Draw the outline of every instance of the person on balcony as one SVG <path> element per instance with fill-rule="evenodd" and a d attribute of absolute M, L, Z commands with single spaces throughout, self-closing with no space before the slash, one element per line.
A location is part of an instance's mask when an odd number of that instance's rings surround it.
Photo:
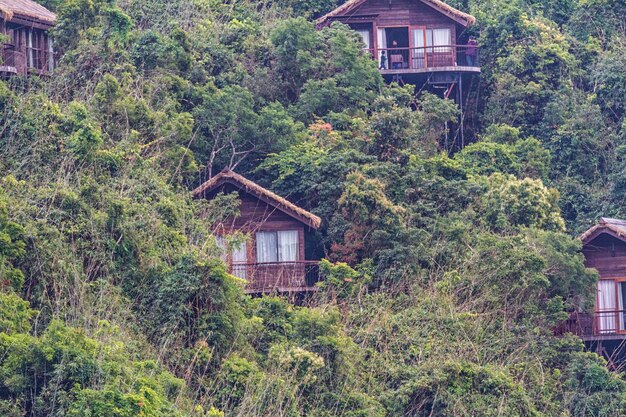
<path fill-rule="evenodd" d="M 474 66 L 476 56 L 477 52 L 477 43 L 476 38 L 472 36 L 473 37 L 470 37 L 467 43 L 466 52 L 466 62 L 468 66 Z"/>
<path fill-rule="evenodd" d="M 387 60 L 386 51 L 381 51 L 380 62 L 380 64 L 379 69 L 383 70 L 387 69 Z"/>

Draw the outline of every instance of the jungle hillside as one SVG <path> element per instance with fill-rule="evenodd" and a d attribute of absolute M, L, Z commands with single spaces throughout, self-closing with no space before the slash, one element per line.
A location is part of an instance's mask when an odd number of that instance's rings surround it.
<path fill-rule="evenodd" d="M 386 83 L 357 33 L 339 23 L 316 29 L 315 19 L 340 5 L 336 0 L 46 0 L 39 2 L 58 15 L 51 33 L 60 59 L 52 76 L 9 77 L 0 82 L 0 417 L 317 417 L 626 416 L 626 379 L 573 335 L 555 337 L 553 329 L 574 310 L 594 311 L 597 272 L 585 267 L 578 235 L 603 217 L 626 218 L 626 0 L 449 0 L 450 5 L 477 18 L 467 31 L 480 46 L 481 70 L 464 107 L 465 142 L 458 141 L 460 108 L 454 101 L 405 83 Z M 308 244 L 325 276 L 314 295 L 298 300 L 278 294 L 252 297 L 244 292 L 245 281 L 230 274 L 212 226 L 239 214 L 240 202 L 230 194 L 195 200 L 190 191 L 227 167 L 322 218 L 322 225 Z M 246 236 L 234 236 L 225 244 L 234 246 Z"/>

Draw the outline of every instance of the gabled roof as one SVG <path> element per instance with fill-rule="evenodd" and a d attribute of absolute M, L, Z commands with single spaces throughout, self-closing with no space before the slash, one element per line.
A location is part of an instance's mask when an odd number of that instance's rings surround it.
<path fill-rule="evenodd" d="M 468 27 L 474 24 L 476 20 L 474 16 L 463 12 L 447 4 L 440 0 L 412 0 L 415 1 L 420 1 L 452 19 L 463 26 Z M 367 1 L 368 0 L 349 0 L 340 6 L 315 21 L 318 26 L 322 25 L 332 18 L 342 16 L 348 13 Z"/>
<path fill-rule="evenodd" d="M 30 20 L 35 20 L 52 26 L 56 20 L 56 15 L 43 6 L 31 0 L 0 0 L 0 11 L 2 14 L 4 19 L 8 21 L 12 20 L 14 16 L 24 18 Z"/>
<path fill-rule="evenodd" d="M 602 217 L 599 223 L 587 230 L 580 236 L 580 240 L 585 244 L 589 243 L 601 234 L 608 234 L 622 241 L 626 242 L 626 220 L 607 218 Z"/>
<path fill-rule="evenodd" d="M 317 216 L 301 208 L 250 180 L 230 170 L 225 170 L 204 183 L 192 191 L 192 195 L 195 197 L 203 196 L 212 191 L 225 184 L 230 184 L 250 194 L 312 228 L 317 229 L 321 224 L 321 219 Z"/>

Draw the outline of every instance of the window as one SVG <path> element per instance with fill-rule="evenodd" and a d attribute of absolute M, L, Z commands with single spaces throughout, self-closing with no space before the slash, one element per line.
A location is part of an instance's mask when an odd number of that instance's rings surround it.
<path fill-rule="evenodd" d="M 596 310 L 598 330 L 600 334 L 612 334 L 626 331 L 626 314 L 624 303 L 626 299 L 626 281 L 616 281 L 608 279 L 600 279 L 597 285 L 597 297 Z"/>
<path fill-rule="evenodd" d="M 361 30 L 357 30 L 357 31 L 360 35 L 365 46 L 364 49 L 368 51 L 371 47 L 370 42 L 370 31 L 366 29 L 359 29 Z"/>
<path fill-rule="evenodd" d="M 276 262 L 294 262 L 298 260 L 299 244 L 299 238 L 297 229 L 292 231 L 260 232 L 256 232 L 256 254 L 257 262 L 261 263 Z"/>
<path fill-rule="evenodd" d="M 597 285 L 598 289 L 597 307 L 596 308 L 598 315 L 598 324 L 600 334 L 607 333 L 614 333 L 616 330 L 616 288 L 614 280 L 599 280 Z"/>
<path fill-rule="evenodd" d="M 442 29 L 432 29 L 432 46 L 447 46 L 451 45 L 451 30 L 447 28 Z"/>
<path fill-rule="evenodd" d="M 234 245 L 230 253 L 231 268 L 231 272 L 234 276 L 245 279 L 247 278 L 247 246 L 245 241 L 237 245 Z M 221 259 L 225 262 L 228 262 L 228 255 L 226 242 L 223 236 L 217 236 L 217 244 L 223 251 Z"/>

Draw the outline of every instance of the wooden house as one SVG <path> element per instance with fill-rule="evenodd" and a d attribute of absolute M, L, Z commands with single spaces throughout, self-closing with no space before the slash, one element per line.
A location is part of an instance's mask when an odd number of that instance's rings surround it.
<path fill-rule="evenodd" d="M 590 296 L 595 304 L 593 313 L 576 311 L 571 314 L 568 320 L 556 329 L 556 334 L 572 333 L 580 336 L 588 348 L 596 351 L 605 355 L 613 365 L 618 362 L 623 363 L 626 354 L 624 343 L 626 336 L 626 220 L 606 218 L 601 218 L 600 222 L 589 229 L 580 236 L 583 246 L 582 251 L 585 256 L 585 267 L 597 269 L 599 277 L 595 293 Z"/>
<path fill-rule="evenodd" d="M 225 257 L 232 274 L 248 281 L 246 288 L 247 293 L 288 292 L 306 292 L 315 290 L 314 284 L 319 278 L 318 261 L 306 260 L 305 237 L 319 227 L 321 223 L 320 218 L 238 174 L 228 170 L 220 173 L 201 185 L 192 192 L 194 197 L 210 199 L 219 193 L 237 193 L 241 203 L 239 215 L 214 227 L 219 241 L 236 231 L 242 232 L 249 238 L 238 247 L 231 248 Z"/>
<path fill-rule="evenodd" d="M 453 147 L 461 148 L 465 146 L 464 111 L 471 93 L 478 85 L 476 76 L 480 73 L 479 48 L 476 41 L 466 30 L 475 23 L 476 19 L 472 16 L 454 8 L 440 0 L 348 0 L 347 2 L 315 21 L 319 29 L 331 25 L 335 22 L 346 24 L 361 35 L 365 51 L 375 60 L 384 79 L 388 82 L 407 83 L 415 85 L 417 91 L 429 91 L 443 98 L 453 99 L 460 109 L 458 127 L 449 147 L 446 136 L 446 149 Z"/>
<path fill-rule="evenodd" d="M 480 72 L 478 61 L 478 48 L 474 42 L 468 43 L 469 37 L 464 30 L 475 23 L 475 18 L 450 6 L 439 0 L 350 0 L 316 21 L 318 27 L 328 26 L 334 22 L 340 22 L 348 25 L 362 36 L 364 47 L 378 62 L 381 72 L 385 75 L 399 74 Z"/>
<path fill-rule="evenodd" d="M 44 75 L 52 72 L 55 66 L 55 54 L 52 40 L 49 35 L 48 31 L 55 23 L 56 17 L 54 13 L 31 0 L 0 0 L 0 34 L 3 35 L 2 60 L 0 64 L 0 75 L 4 77 L 14 75 L 27 75 L 31 74 Z"/>

